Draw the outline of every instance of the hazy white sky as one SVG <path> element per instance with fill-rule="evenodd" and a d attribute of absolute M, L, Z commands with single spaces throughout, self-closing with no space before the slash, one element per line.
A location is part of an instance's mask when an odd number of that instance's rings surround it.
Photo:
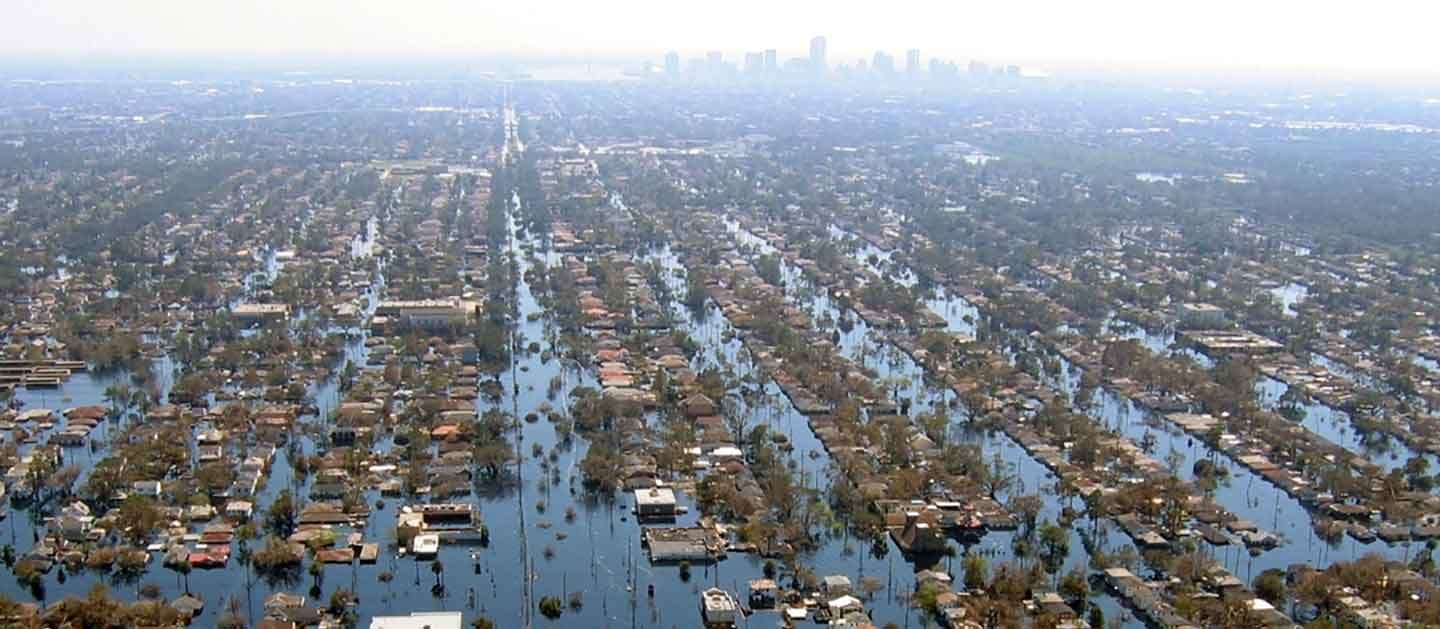
<path fill-rule="evenodd" d="M 810 36 L 822 33 L 829 38 L 832 62 L 849 62 L 883 48 L 902 59 L 905 48 L 921 48 L 925 57 L 1014 62 L 1053 68 L 1078 67 L 1211 68 L 1311 73 L 1340 76 L 1374 75 L 1434 78 L 1440 75 L 1440 39 L 1433 32 L 1440 19 L 1440 3 L 1433 0 L 1201 0 L 1182 2 L 1171 0 L 724 0 L 693 2 L 673 0 L 80 0 L 3 0 L 0 4 L 0 55 L 162 55 L 170 53 L 244 55 L 435 55 L 513 53 L 658 60 L 665 50 L 676 49 L 689 55 L 715 48 L 734 61 L 742 51 L 777 47 L 782 58 L 803 55 Z"/>

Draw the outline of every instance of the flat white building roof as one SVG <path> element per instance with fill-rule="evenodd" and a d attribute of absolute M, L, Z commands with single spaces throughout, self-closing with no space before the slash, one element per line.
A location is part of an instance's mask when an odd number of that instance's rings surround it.
<path fill-rule="evenodd" d="M 674 505 L 676 501 L 674 493 L 670 488 L 659 487 L 647 489 L 636 489 L 635 494 L 637 505 L 644 506 L 653 506 Z"/>
<path fill-rule="evenodd" d="M 463 617 L 461 612 L 416 612 L 406 616 L 377 616 L 371 619 L 370 629 L 463 629 Z"/>

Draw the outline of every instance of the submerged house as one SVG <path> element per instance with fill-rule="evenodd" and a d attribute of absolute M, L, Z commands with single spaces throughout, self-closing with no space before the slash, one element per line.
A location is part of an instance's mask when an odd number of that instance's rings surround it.
<path fill-rule="evenodd" d="M 672 489 L 663 487 L 653 487 L 646 489 L 639 489 L 635 490 L 636 512 L 638 518 L 645 519 L 667 519 L 674 518 L 677 512 L 676 498 Z"/>
<path fill-rule="evenodd" d="M 700 603 L 702 615 L 706 627 L 734 627 L 738 621 L 739 615 L 739 605 L 733 595 L 721 588 L 710 588 L 702 591 Z"/>
<path fill-rule="evenodd" d="M 923 554 L 944 552 L 947 545 L 944 533 L 933 523 L 922 519 L 918 511 L 906 511 L 904 517 L 904 525 L 898 528 L 891 528 L 891 535 L 895 542 L 905 553 Z"/>

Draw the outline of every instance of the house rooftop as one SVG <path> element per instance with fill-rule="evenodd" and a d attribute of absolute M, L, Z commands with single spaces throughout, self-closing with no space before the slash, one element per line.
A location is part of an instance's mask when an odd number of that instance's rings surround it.
<path fill-rule="evenodd" d="M 377 616 L 371 619 L 370 629 L 460 629 L 463 625 L 463 617 L 461 612 L 415 612 L 407 616 Z"/>

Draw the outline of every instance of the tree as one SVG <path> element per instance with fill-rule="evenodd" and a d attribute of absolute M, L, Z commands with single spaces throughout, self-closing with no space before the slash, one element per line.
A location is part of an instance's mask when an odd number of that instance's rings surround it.
<path fill-rule="evenodd" d="M 317 559 L 311 561 L 307 569 L 313 580 L 311 591 L 315 596 L 318 596 L 322 585 L 324 574 L 324 565 Z"/>
<path fill-rule="evenodd" d="M 563 614 L 564 608 L 564 603 L 559 597 L 553 596 L 545 596 L 540 599 L 538 607 L 541 613 L 547 618 L 553 620 L 557 619 Z"/>
<path fill-rule="evenodd" d="M 1069 602 L 1082 609 L 1089 594 L 1089 588 L 1085 573 L 1080 567 L 1076 566 L 1061 579 L 1058 589 L 1059 593 Z"/>
<path fill-rule="evenodd" d="M 982 419 L 992 399 L 977 388 L 968 390 L 961 394 L 960 400 L 969 420 L 974 421 Z"/>
<path fill-rule="evenodd" d="M 918 417 L 918 421 L 926 436 L 940 448 L 944 448 L 947 442 L 947 437 L 950 420 L 948 415 L 941 407 L 929 412 L 923 413 Z"/>
<path fill-rule="evenodd" d="M 1032 530 L 1035 526 L 1039 515 L 1045 503 L 1039 495 L 1031 494 L 1032 495 L 1016 496 L 1010 500 L 1009 507 L 1011 512 L 1020 516 L 1026 530 Z"/>
<path fill-rule="evenodd" d="M 185 591 L 188 595 L 190 591 L 188 580 L 188 575 L 192 572 L 192 567 L 188 559 L 185 559 L 178 563 L 175 567 L 177 574 L 178 574 L 184 577 L 184 583 Z"/>
<path fill-rule="evenodd" d="M 124 605 L 110 597 L 108 589 L 104 584 L 97 584 L 92 587 L 84 598 L 69 597 L 47 610 L 46 620 L 56 626 L 99 627 L 117 626 L 117 622 L 124 616 Z M 7 616 L 7 620 L 13 617 Z"/>
<path fill-rule="evenodd" d="M 933 614 L 938 612 L 937 598 L 943 592 L 943 588 L 934 581 L 927 581 L 917 589 L 912 598 L 913 604 L 919 608 Z"/>
<path fill-rule="evenodd" d="M 889 462 L 893 465 L 907 467 L 911 464 L 912 452 L 909 440 L 909 422 L 907 417 L 897 416 L 883 419 L 881 423 L 883 449 Z M 908 494 L 900 494 L 904 496 Z"/>
<path fill-rule="evenodd" d="M 104 392 L 105 399 L 109 402 L 111 414 L 119 418 L 130 409 L 133 397 L 133 392 L 129 386 L 123 382 L 113 384 L 107 387 Z"/>
<path fill-rule="evenodd" d="M 1278 569 L 1268 569 L 1256 576 L 1252 585 L 1253 590 L 1257 596 L 1278 607 L 1282 606 L 1286 597 L 1285 573 Z"/>
<path fill-rule="evenodd" d="M 998 500 L 998 495 L 1008 490 L 1013 484 L 1016 477 L 1011 470 L 1011 466 L 1003 460 L 997 451 L 994 458 L 992 465 L 981 481 L 981 486 L 992 499 Z"/>
<path fill-rule="evenodd" d="M 736 444 L 743 443 L 745 434 L 749 427 L 751 422 L 749 414 L 741 405 L 738 399 L 732 395 L 727 395 L 721 398 L 720 409 L 725 425 L 729 428 Z"/>
<path fill-rule="evenodd" d="M 234 471 L 230 464 L 216 462 L 200 466 L 195 473 L 195 477 L 201 488 L 207 495 L 214 496 L 223 491 L 231 485 L 235 477 Z"/>
<path fill-rule="evenodd" d="M 293 499 L 289 488 L 282 490 L 267 511 L 267 524 L 274 533 L 281 537 L 287 537 L 293 533 L 296 523 Z"/>
<path fill-rule="evenodd" d="M 1064 561 L 1069 549 L 1070 534 L 1067 529 L 1047 520 L 1038 529 L 1043 558 L 1047 567 L 1052 573 L 1056 571 L 1052 567 L 1057 568 Z"/>
<path fill-rule="evenodd" d="M 614 439 L 596 438 L 588 450 L 580 466 L 587 485 L 605 492 L 612 492 L 619 488 L 623 467 L 623 460 L 617 448 L 608 442 Z M 613 433 L 601 433 L 614 437 Z"/>
<path fill-rule="evenodd" d="M 333 592 L 329 600 L 327 610 L 331 614 L 342 618 L 345 626 L 354 626 L 355 620 L 353 606 L 356 600 L 355 594 L 348 588 L 340 587 Z"/>
<path fill-rule="evenodd" d="M 1405 462 L 1404 471 L 1407 481 L 1412 488 L 1417 491 L 1430 491 L 1433 485 L 1433 479 L 1428 473 L 1430 461 L 1422 456 L 1415 456 Z"/>
<path fill-rule="evenodd" d="M 119 529 L 127 542 L 135 546 L 143 546 L 163 520 L 163 515 L 151 497 L 135 494 L 127 498 L 120 506 L 117 516 L 117 524 Z"/>
<path fill-rule="evenodd" d="M 103 459 L 93 467 L 83 486 L 83 493 L 93 507 L 107 504 L 116 491 L 124 486 L 124 467 L 119 459 L 112 457 Z"/>
<path fill-rule="evenodd" d="M 260 571 L 265 572 L 297 567 L 303 557 L 292 546 L 280 537 L 272 535 L 266 538 L 264 547 L 252 554 L 252 562 Z"/>
<path fill-rule="evenodd" d="M 984 557 L 976 553 L 967 553 L 962 561 L 963 581 L 966 590 L 977 591 L 984 588 L 989 578 L 988 562 Z"/>
<path fill-rule="evenodd" d="M 435 576 L 436 580 L 435 587 L 437 590 L 443 588 L 443 579 L 444 567 L 442 562 L 438 558 L 432 561 L 430 570 Z"/>
<path fill-rule="evenodd" d="M 482 445 L 477 446 L 474 451 L 474 462 L 480 471 L 480 477 L 491 480 L 498 478 L 502 470 L 513 459 L 513 449 L 503 441 L 493 441 Z"/>

